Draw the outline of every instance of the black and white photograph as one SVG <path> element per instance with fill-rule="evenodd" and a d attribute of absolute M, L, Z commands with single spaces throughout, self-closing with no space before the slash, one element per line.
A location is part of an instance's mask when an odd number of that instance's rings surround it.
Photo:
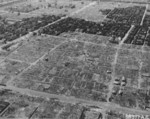
<path fill-rule="evenodd" d="M 0 0 L 0 119 L 150 119 L 150 0 Z"/>

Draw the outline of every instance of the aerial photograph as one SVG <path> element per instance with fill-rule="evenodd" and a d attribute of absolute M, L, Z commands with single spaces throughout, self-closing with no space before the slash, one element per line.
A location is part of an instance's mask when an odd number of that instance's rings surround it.
<path fill-rule="evenodd" d="M 0 119 L 150 119 L 150 0 L 0 0 Z"/>

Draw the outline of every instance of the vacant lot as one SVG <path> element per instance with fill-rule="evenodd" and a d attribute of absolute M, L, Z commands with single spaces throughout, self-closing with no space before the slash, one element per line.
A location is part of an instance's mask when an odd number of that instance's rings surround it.
<path fill-rule="evenodd" d="M 7 18 L 10 19 L 16 20 L 20 20 L 24 18 L 34 17 L 44 15 L 42 14 L 51 15 L 61 15 L 59 14 L 65 15 L 69 15 L 73 12 L 85 6 L 91 2 L 92 1 L 85 1 L 85 0 L 78 2 L 80 1 L 74 1 L 62 0 L 58 0 L 57 4 L 55 7 L 55 2 L 54 0 L 50 1 L 41 1 L 41 2 L 37 0 L 26 0 L 28 1 L 21 2 L 17 4 L 14 4 L 10 6 L 9 5 L 4 7 L 2 7 L 0 8 L 0 12 L 2 16 Z"/>
<path fill-rule="evenodd" d="M 81 18 L 86 20 L 88 21 L 101 22 L 105 20 L 106 20 L 106 16 L 110 13 L 111 13 L 111 11 L 115 8 L 124 8 L 138 5 L 136 4 L 121 3 L 117 2 L 119 3 L 115 2 L 117 3 L 113 2 L 103 2 L 103 1 L 99 4 L 97 4 L 92 6 L 86 10 L 83 11 L 78 14 L 74 15 L 73 17 L 77 18 Z M 142 6 L 144 6 L 143 4 Z"/>

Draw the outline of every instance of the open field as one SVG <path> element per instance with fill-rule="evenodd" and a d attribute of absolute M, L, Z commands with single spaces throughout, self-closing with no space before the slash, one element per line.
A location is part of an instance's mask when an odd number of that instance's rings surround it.
<path fill-rule="evenodd" d="M 101 95 L 100 100 L 102 100 L 106 101 L 105 97 L 108 90 L 107 89 L 107 85 L 111 79 L 109 75 L 105 74 L 107 70 L 112 70 L 110 69 L 111 63 L 111 61 L 115 52 L 115 49 L 112 47 L 101 46 L 87 45 L 83 42 L 77 41 L 67 42 L 69 41 L 62 40 L 59 37 L 58 41 L 61 41 L 53 48 L 49 50 L 50 54 L 43 54 L 44 57 L 43 57 L 39 60 L 33 60 L 38 62 L 37 63 L 26 70 L 20 77 L 23 80 L 18 81 L 18 79 L 15 79 L 15 81 L 20 88 L 28 88 L 35 90 L 44 92 L 57 94 L 59 93 L 63 95 L 74 96 L 76 97 L 81 96 L 81 98 L 88 98 L 83 96 L 84 95 L 89 95 L 89 99 L 98 100 L 92 96 L 90 96 L 90 94 L 95 95 Z M 18 54 L 14 54 L 10 55 L 10 58 L 16 60 L 22 60 L 17 58 L 19 53 L 20 55 L 25 55 L 25 53 L 18 52 Z M 102 53 L 98 52 L 98 51 L 103 49 L 103 54 L 107 53 L 110 58 L 103 56 Z M 90 59 L 91 61 L 93 56 L 95 61 L 95 62 L 91 68 L 90 63 Z M 49 38 L 50 45 L 53 40 L 57 43 L 55 38 L 51 37 L 47 37 Z M 39 70 L 38 72 L 39 76 L 36 76 L 37 68 Z M 82 94 L 78 94 L 80 90 L 83 90 Z M 98 89 L 99 85 L 102 85 L 101 89 Z M 25 51 L 30 48 L 28 46 L 27 48 L 23 50 Z M 32 56 L 37 53 L 32 52 Z M 83 89 L 85 85 L 88 89 Z M 112 52 L 108 52 L 109 48 Z M 101 70 L 105 68 L 106 68 L 105 71 Z M 36 84 L 32 86 L 33 82 Z M 81 85 L 80 87 L 78 84 L 79 82 Z M 29 62 L 31 60 L 25 60 Z M 91 74 L 87 73 L 91 71 Z M 35 79 L 33 78 L 35 75 L 36 77 Z M 75 45 L 74 49 L 72 46 L 74 46 Z M 21 85 L 21 84 L 25 84 L 26 85 Z M 52 40 L 51 42 L 50 40 L 51 38 Z M 105 65 L 104 63 L 103 61 L 105 61 Z M 29 46 L 28 44 L 25 45 Z M 32 72 L 33 74 L 29 73 Z M 33 48 L 32 51 L 34 51 Z M 100 65 L 103 64 L 103 66 Z M 63 41 L 62 43 L 60 42 Z M 85 47 L 84 49 L 82 48 Z M 81 73 L 78 72 L 83 72 Z M 30 83 L 27 82 L 29 81 Z M 93 93 L 90 92 L 92 91 Z"/>
<path fill-rule="evenodd" d="M 100 103 L 103 102 L 107 103 L 107 95 L 109 91 L 109 85 L 112 80 L 111 76 L 112 74 L 107 71 L 112 72 L 112 65 L 116 51 L 117 46 L 112 44 L 113 45 L 99 42 L 99 45 L 97 41 L 106 37 L 99 37 L 93 36 L 89 39 L 85 39 L 89 34 L 80 34 L 80 35 L 76 33 L 75 37 L 70 38 L 68 37 L 66 38 L 46 35 L 31 37 L 31 39 L 8 56 L 7 60 L 4 60 L 5 63 L 1 63 L 2 67 L 1 72 L 3 77 L 1 81 L 1 85 L 13 86 L 13 88 L 17 87 L 20 89 L 27 89 L 43 93 L 64 96 L 72 98 L 73 97 L 80 99 L 91 101 L 95 101 Z M 119 54 L 118 60 L 116 66 L 115 77 L 120 77 L 125 76 L 127 80 L 127 83 L 123 92 L 123 96 L 130 95 L 130 98 L 133 100 L 128 88 L 133 88 L 133 93 L 134 91 L 138 94 L 143 95 L 144 93 L 138 90 L 139 81 L 138 79 L 140 70 L 139 72 L 138 68 L 139 64 L 137 63 L 132 64 L 127 60 L 135 61 L 135 57 L 141 60 L 146 63 L 146 60 L 148 55 L 144 54 L 140 58 L 139 53 L 133 50 L 122 49 Z M 137 108 L 135 107 L 142 108 L 145 102 L 141 102 L 142 99 L 137 96 L 134 100 L 138 100 L 138 103 L 134 104 L 128 101 L 125 97 L 121 98 L 119 93 L 116 95 L 113 93 L 111 97 L 111 103 L 116 103 L 124 107 Z M 42 114 L 40 111 L 40 108 L 50 108 L 40 103 L 41 106 L 39 106 L 37 112 L 36 110 L 31 118 L 41 118 Z M 9 117 L 10 114 L 13 117 L 17 115 L 21 113 L 17 111 L 15 113 L 11 112 L 8 113 L 9 110 L 3 114 L 3 117 Z M 146 91 L 149 87 L 146 88 L 144 82 L 147 81 L 146 76 L 140 86 Z M 33 52 L 37 49 L 41 49 L 41 57 L 37 52 Z M 18 104 L 14 103 L 10 107 L 15 109 Z M 133 59 L 125 59 L 125 55 L 126 57 L 130 57 Z M 37 108 L 35 104 L 31 110 Z M 143 66 L 143 71 L 147 71 L 144 69 L 146 65 Z M 30 49 L 32 51 L 32 55 L 30 55 Z M 118 89 L 115 89 L 117 94 Z M 117 84 L 116 86 L 122 87 Z M 121 103 L 122 100 L 125 103 Z M 37 59 L 35 56 L 38 55 Z M 44 41 L 42 44 L 42 39 Z M 28 50 L 29 52 L 24 52 Z M 52 46 L 51 48 L 48 46 Z"/>
<path fill-rule="evenodd" d="M 105 18 L 107 14 L 109 14 L 110 11 L 111 13 L 112 8 L 113 10 L 114 8 L 119 6 L 120 4 L 119 3 L 117 4 L 111 3 L 111 2 L 107 4 L 105 2 L 101 2 L 100 6 L 99 4 L 97 4 L 95 5 L 90 7 L 90 8 L 85 11 L 80 12 L 80 13 L 73 16 L 73 17 L 77 18 L 81 18 L 89 21 L 100 22 L 102 22 Z M 103 10 L 101 11 L 110 10 L 108 12 L 104 13 L 100 11 Z"/>
<path fill-rule="evenodd" d="M 89 21 L 100 22 L 105 21 L 103 20 L 107 20 L 106 17 L 107 19 L 107 15 L 108 15 L 112 12 L 114 8 L 118 8 L 119 9 L 129 7 L 136 6 L 137 4 L 120 3 L 108 2 L 106 5 L 106 2 L 102 2 L 99 4 L 95 4 L 97 5 L 92 6 L 88 9 L 85 11 L 80 12 L 80 13 L 73 16 L 73 17 L 77 18 L 81 18 Z M 143 6 L 145 5 L 140 5 Z"/>
<path fill-rule="evenodd" d="M 85 39 L 89 34 L 80 34 L 80 35 L 76 33 L 72 38 L 68 37 L 64 38 L 53 36 L 45 35 L 32 37 L 25 45 L 23 45 L 14 52 L 9 55 L 8 59 L 15 61 L 25 62 L 28 63 L 28 67 L 23 67 L 23 70 L 16 76 L 11 75 L 6 81 L 5 76 L 2 81 L 4 85 L 13 86 L 20 88 L 33 90 L 45 93 L 78 98 L 86 100 L 91 100 L 101 102 L 107 102 L 107 97 L 109 90 L 109 86 L 112 81 L 112 77 L 111 77 L 113 70 L 113 63 L 117 49 L 117 46 L 101 42 L 106 37 L 94 37 L 94 34 L 90 39 Z M 137 92 L 140 85 L 140 89 L 146 90 L 150 87 L 143 88 L 145 77 L 143 81 L 140 81 L 139 77 L 143 77 L 145 74 L 150 75 L 146 71 L 144 63 L 146 63 L 147 55 L 142 54 L 142 52 L 130 49 L 120 49 L 115 71 L 115 77 L 119 79 L 123 76 L 125 77 L 127 82 L 123 88 L 127 88 L 128 87 L 132 88 Z M 111 102 L 118 103 L 115 101 L 119 99 L 120 93 L 116 95 L 113 93 L 111 97 Z M 144 103 L 140 101 L 133 106 L 129 104 L 129 108 L 130 107 L 135 108 Z M 125 100 L 125 104 L 119 103 L 122 106 L 128 107 L 126 103 L 129 103 Z M 21 66 L 17 67 L 15 66 L 18 70 L 21 69 Z M 143 66 L 140 65 L 140 61 L 143 62 Z M 35 50 L 40 49 L 38 53 L 33 51 L 37 51 Z M 116 85 L 120 87 L 121 83 Z M 2 66 L 7 68 L 7 65 Z M 62 36 L 66 36 L 64 33 Z M 43 39 L 45 41 L 42 43 Z M 30 52 L 32 53 L 30 56 Z M 143 108 L 144 107 L 138 107 Z"/>
<path fill-rule="evenodd" d="M 84 1 L 86 0 L 80 1 L 76 1 L 62 0 L 58 0 L 57 5 L 58 6 L 55 6 L 55 2 L 54 0 L 50 1 L 41 1 L 41 2 L 37 0 L 26 0 L 28 1 L 19 2 L 18 4 L 14 4 L 10 6 L 9 5 L 7 6 L 1 7 L 0 10 L 1 16 L 8 18 L 6 19 L 15 20 L 22 20 L 23 18 L 27 18 L 40 16 L 44 14 L 47 15 L 69 15 L 74 12 L 92 2 L 90 1 Z"/>

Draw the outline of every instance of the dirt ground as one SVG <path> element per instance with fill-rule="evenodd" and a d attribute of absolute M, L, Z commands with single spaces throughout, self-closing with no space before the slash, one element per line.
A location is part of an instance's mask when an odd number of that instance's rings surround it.
<path fill-rule="evenodd" d="M 99 4 L 95 4 L 97 5 L 92 6 L 88 9 L 83 11 L 78 14 L 74 15 L 73 17 L 77 18 L 81 18 L 89 21 L 100 22 L 104 21 L 106 19 L 106 15 L 105 15 L 99 10 L 104 10 L 108 9 L 113 10 L 115 8 L 123 8 L 131 6 L 135 6 L 139 4 L 120 3 L 119 1 L 118 3 L 112 2 L 102 2 Z M 144 5 L 139 5 L 142 6 Z"/>
<path fill-rule="evenodd" d="M 83 7 L 92 2 L 93 1 L 87 1 L 83 0 L 79 1 L 60 0 L 58 0 L 56 8 L 55 6 L 55 2 L 54 0 L 50 1 L 46 0 L 48 1 L 39 2 L 38 0 L 30 0 L 16 4 L 9 6 L 2 7 L 0 8 L 0 12 L 1 16 L 5 17 L 12 20 L 20 20 L 24 18 L 34 17 L 37 16 L 41 16 L 43 14 L 50 15 L 55 14 L 53 15 L 58 15 L 62 14 L 64 15 L 68 15 L 73 12 Z M 29 12 L 24 12 L 27 8 L 27 10 L 28 11 L 29 8 Z M 12 11 L 11 10 L 12 8 L 16 10 Z M 52 7 L 48 7 L 48 3 L 50 6 Z M 71 8 L 71 6 L 74 6 L 74 8 Z M 37 8 L 39 9 L 36 9 Z"/>

